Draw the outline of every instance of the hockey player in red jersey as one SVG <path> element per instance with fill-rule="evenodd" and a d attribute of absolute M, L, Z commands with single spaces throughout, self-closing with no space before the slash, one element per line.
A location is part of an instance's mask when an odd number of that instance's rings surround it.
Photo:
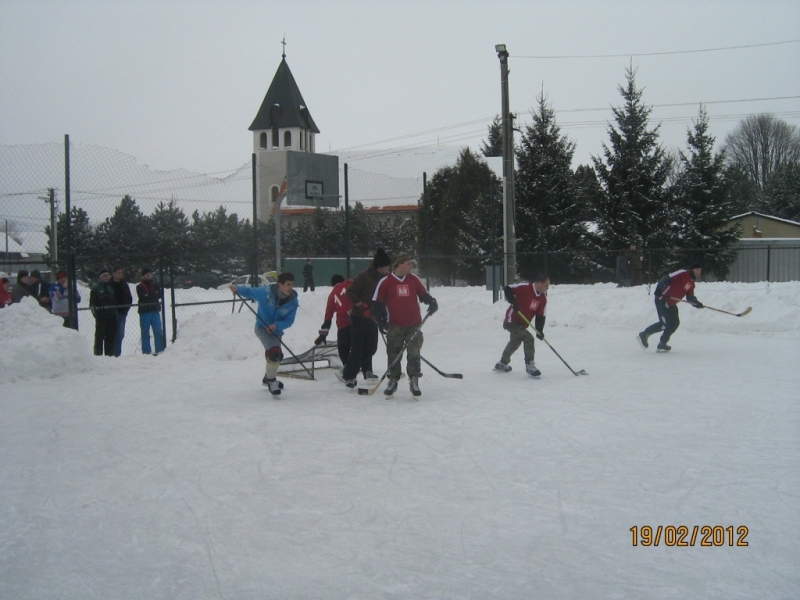
<path fill-rule="evenodd" d="M 512 370 L 510 363 L 511 357 L 522 344 L 526 366 L 526 372 L 532 377 L 537 378 L 541 376 L 541 372 L 534 364 L 535 349 L 533 336 L 529 330 L 528 325 L 517 312 L 522 312 L 529 321 L 534 323 L 537 338 L 543 339 L 543 330 L 546 318 L 547 291 L 550 284 L 549 276 L 545 274 L 538 274 L 533 283 L 518 283 L 504 287 L 505 298 L 510 305 L 506 312 L 503 324 L 503 328 L 509 331 L 510 339 L 502 354 L 500 361 L 495 365 L 494 370 L 498 372 L 508 372 Z"/>
<path fill-rule="evenodd" d="M 428 292 L 421 280 L 410 272 L 416 264 L 409 253 L 401 253 L 394 260 L 394 271 L 379 281 L 373 296 L 372 310 L 382 332 L 386 332 L 387 356 L 388 363 L 391 367 L 388 377 L 389 381 L 384 393 L 387 397 L 391 397 L 396 390 L 401 374 L 401 364 L 403 348 L 407 349 L 407 371 L 411 393 L 416 397 L 421 395 L 418 379 L 421 374 L 420 354 L 424 336 L 419 330 L 422 320 L 419 302 L 429 305 L 427 314 L 432 315 L 438 308 L 437 302 Z"/>
<path fill-rule="evenodd" d="M 638 340 L 643 349 L 649 348 L 648 338 L 659 331 L 663 332 L 656 351 L 666 352 L 672 349 L 668 342 L 673 333 L 678 329 L 680 323 L 677 303 L 684 298 L 696 307 L 701 309 L 705 306 L 694 295 L 695 282 L 702 272 L 702 266 L 698 263 L 694 263 L 688 270 L 682 269 L 665 276 L 658 281 L 655 291 L 655 303 L 659 320 L 638 334 Z"/>
<path fill-rule="evenodd" d="M 332 290 L 328 296 L 324 320 L 314 344 L 318 345 L 324 343 L 331 328 L 333 316 L 336 315 L 337 337 L 337 349 L 341 362 L 345 364 L 349 355 L 351 342 L 351 303 L 346 294 L 347 289 L 353 280 L 344 278 L 341 274 L 334 274 L 331 279 Z"/>

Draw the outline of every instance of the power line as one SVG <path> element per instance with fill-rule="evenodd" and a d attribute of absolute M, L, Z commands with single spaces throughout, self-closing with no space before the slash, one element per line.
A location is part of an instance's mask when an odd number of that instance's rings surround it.
<path fill-rule="evenodd" d="M 552 60 L 550 59 L 589 59 L 630 57 L 653 56 L 703 53 L 745 49 L 799 43 L 800 39 L 782 41 L 756 44 L 702 49 L 671 51 L 642 53 L 605 54 L 599 55 L 567 55 L 535 56 L 514 56 L 514 58 L 525 59 Z"/>
<path fill-rule="evenodd" d="M 351 151 L 396 141 L 420 137 L 443 131 L 454 130 L 480 123 L 492 122 L 495 116 L 468 121 L 386 139 L 339 149 L 330 153 L 339 153 Z M 718 100 L 697 102 L 670 103 L 649 105 L 653 108 L 667 108 L 689 106 L 741 103 L 764 101 L 794 100 L 800 98 L 800 94 L 791 96 L 783 96 L 727 100 Z M 610 111 L 612 106 L 594 108 L 557 109 L 555 114 L 585 112 Z M 455 137 L 463 138 L 464 134 L 455 134 L 444 138 L 445 140 Z M 416 147 L 417 143 L 399 147 L 400 149 Z M 791 113 L 773 113 L 777 116 L 784 114 L 791 116 L 795 115 Z M 529 112 L 527 111 L 516 111 L 515 115 Z M 382 152 L 384 149 L 376 149 L 375 152 Z M 429 142 L 420 142 L 427 145 Z M 485 133 L 485 129 L 479 130 Z M 742 117 L 750 116 L 746 114 Z M 688 119 L 693 117 L 684 117 Z M 381 156 L 385 154 L 377 154 Z"/>

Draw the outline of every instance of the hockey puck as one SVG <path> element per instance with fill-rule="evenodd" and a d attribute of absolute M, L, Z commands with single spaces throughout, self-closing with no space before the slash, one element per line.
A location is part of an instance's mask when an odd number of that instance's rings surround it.
<path fill-rule="evenodd" d="M 359 387 L 358 390 L 358 395 L 369 395 L 369 391 L 367 388 L 363 388 Z"/>

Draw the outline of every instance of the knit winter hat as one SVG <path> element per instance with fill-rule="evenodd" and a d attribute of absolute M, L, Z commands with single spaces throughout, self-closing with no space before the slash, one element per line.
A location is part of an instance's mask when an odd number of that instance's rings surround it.
<path fill-rule="evenodd" d="M 692 263 L 690 267 L 690 270 L 698 269 L 699 267 L 701 270 L 702 266 L 699 262 L 696 261 Z"/>
<path fill-rule="evenodd" d="M 110 276 L 110 272 L 108 270 L 104 269 L 100 271 L 99 278 L 101 278 L 105 276 Z"/>
<path fill-rule="evenodd" d="M 376 252 L 373 259 L 373 264 L 376 269 L 379 268 L 391 265 L 391 260 L 389 256 L 384 249 L 380 248 Z"/>
<path fill-rule="evenodd" d="M 150 273 L 152 272 L 151 269 L 144 267 L 146 268 L 142 268 L 141 271 L 142 276 L 147 275 L 145 274 Z"/>

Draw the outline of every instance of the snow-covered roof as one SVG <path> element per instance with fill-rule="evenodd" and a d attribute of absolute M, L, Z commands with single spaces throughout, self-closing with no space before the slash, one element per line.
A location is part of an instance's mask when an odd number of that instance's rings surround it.
<path fill-rule="evenodd" d="M 800 222 L 790 220 L 762 213 L 755 211 L 751 211 L 733 217 L 728 221 L 738 221 L 746 217 L 751 216 L 755 216 L 780 222 L 800 227 Z"/>
<path fill-rule="evenodd" d="M 0 252 L 4 253 L 8 252 L 8 254 L 17 254 L 26 259 L 29 255 L 21 245 L 11 237 L 4 234 L 0 240 Z"/>

